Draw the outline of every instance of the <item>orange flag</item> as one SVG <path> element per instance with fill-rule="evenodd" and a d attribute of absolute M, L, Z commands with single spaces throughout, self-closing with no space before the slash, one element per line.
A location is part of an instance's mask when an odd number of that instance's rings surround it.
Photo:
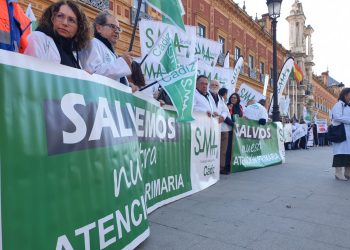
<path fill-rule="evenodd" d="M 294 63 L 293 71 L 294 73 L 294 78 L 299 84 L 303 79 L 303 73 L 301 69 L 298 64 Z"/>

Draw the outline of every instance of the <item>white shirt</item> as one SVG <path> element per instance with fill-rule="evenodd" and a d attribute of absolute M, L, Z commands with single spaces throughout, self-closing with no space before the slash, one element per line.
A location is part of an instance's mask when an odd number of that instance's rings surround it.
<path fill-rule="evenodd" d="M 122 57 L 118 57 L 104 44 L 100 40 L 93 38 L 90 43 L 88 47 L 82 51 L 79 55 L 84 69 L 90 72 L 105 76 L 120 82 L 120 78 L 131 74 L 130 68 L 126 62 Z"/>
<path fill-rule="evenodd" d="M 219 100 L 217 106 L 214 99 L 211 93 L 209 93 L 210 97 L 210 100 L 213 105 L 213 112 L 215 112 L 217 113 L 225 119 L 229 116 L 229 110 L 223 99 L 219 94 L 218 96 Z M 223 132 L 227 132 L 232 130 L 232 127 L 223 122 L 222 124 L 221 122 L 221 131 Z"/>
<path fill-rule="evenodd" d="M 247 107 L 246 108 L 244 112 L 244 116 L 251 120 L 255 120 L 258 121 L 261 119 L 265 119 L 267 123 L 268 119 L 268 114 L 266 108 L 262 106 L 262 105 L 258 103 L 253 103 L 255 104 L 252 104 Z"/>
<path fill-rule="evenodd" d="M 206 97 L 203 95 L 196 89 L 195 91 L 194 98 L 193 111 L 196 112 L 208 112 L 213 113 L 213 108 L 215 104 L 213 105 L 212 101 L 212 97 L 211 99 L 208 92 Z"/>

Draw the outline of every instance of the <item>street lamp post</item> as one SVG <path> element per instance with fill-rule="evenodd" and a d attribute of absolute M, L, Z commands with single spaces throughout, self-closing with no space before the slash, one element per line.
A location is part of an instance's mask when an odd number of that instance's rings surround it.
<path fill-rule="evenodd" d="M 277 76 L 277 44 L 276 33 L 277 19 L 280 15 L 282 0 L 267 0 L 266 5 L 267 3 L 270 18 L 272 19 L 272 24 L 273 46 L 273 101 L 272 116 L 272 120 L 275 122 L 280 120 L 280 115 L 278 101 L 277 85 L 278 81 Z"/>

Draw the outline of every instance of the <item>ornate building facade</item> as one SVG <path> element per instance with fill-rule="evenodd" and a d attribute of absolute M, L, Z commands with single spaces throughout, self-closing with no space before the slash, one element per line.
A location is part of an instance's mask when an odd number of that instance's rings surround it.
<path fill-rule="evenodd" d="M 339 93 L 342 86 L 336 81 L 328 75 L 328 72 L 322 73 L 322 76 L 316 76 L 313 72 L 313 66 L 315 65 L 313 61 L 313 51 L 311 39 L 314 31 L 311 25 L 305 25 L 306 17 L 304 13 L 302 4 L 299 0 L 295 0 L 287 20 L 289 23 L 289 38 L 290 54 L 294 57 L 295 61 L 303 71 L 304 78 L 301 84 L 297 84 L 294 80 L 290 80 L 290 86 L 293 91 L 289 91 L 289 95 L 291 100 L 290 111 L 291 116 L 294 116 L 300 119 L 304 113 L 304 108 L 306 108 L 307 112 L 312 114 L 312 117 L 316 116 L 320 119 L 325 119 L 329 121 L 329 111 L 336 102 Z"/>
<path fill-rule="evenodd" d="M 265 74 L 272 75 L 272 46 L 271 21 L 266 13 L 261 19 L 250 17 L 245 10 L 245 5 L 241 8 L 231 0 L 182 0 L 186 14 L 184 18 L 185 24 L 197 26 L 197 35 L 218 41 L 222 44 L 222 53 L 230 52 L 231 68 L 241 54 L 244 58 L 244 69 L 239 76 L 237 87 L 244 82 L 262 93 Z M 304 80 L 299 86 L 295 81 L 291 80 L 285 92 L 289 94 L 291 100 L 290 111 L 290 116 L 302 117 L 304 106 L 311 112 L 324 115 L 323 106 L 329 108 L 335 103 L 338 85 L 330 87 L 324 76 L 320 77 L 313 75 L 313 52 L 311 40 L 313 30 L 310 25 L 305 25 L 306 18 L 303 11 L 302 3 L 296 0 L 287 19 L 289 23 L 289 35 L 290 51 L 286 50 L 280 43 L 277 47 L 278 61 L 278 73 L 287 57 L 292 55 L 304 73 Z M 129 46 L 138 0 L 80 0 L 80 4 L 91 21 L 92 21 L 99 11 L 106 8 L 117 17 L 123 30 L 117 45 L 117 51 L 120 53 L 127 50 Z M 25 10 L 30 2 L 35 14 L 39 18 L 44 9 L 56 0 L 18 0 Z M 162 19 L 159 14 L 143 2 L 141 10 L 141 18 L 154 19 Z M 134 46 L 135 55 L 140 55 L 139 35 L 137 31 Z M 267 100 L 269 100 L 272 92 L 272 79 L 270 79 L 270 86 L 268 87 Z"/>
<path fill-rule="evenodd" d="M 260 20 L 254 19 L 245 12 L 245 8 L 240 8 L 237 4 L 230 0 L 182 0 L 186 14 L 184 18 L 185 24 L 197 26 L 198 35 L 214 40 L 219 41 L 223 45 L 222 53 L 230 52 L 231 66 L 233 68 L 235 60 L 242 55 L 245 61 L 243 71 L 239 77 L 237 87 L 242 83 L 247 83 L 261 93 L 263 89 L 264 75 L 266 74 L 271 75 L 272 67 L 272 46 L 271 23 L 268 16 L 264 15 Z M 123 32 L 117 45 L 117 50 L 119 53 L 128 49 L 138 0 L 109 0 L 109 10 L 117 17 L 120 22 Z M 35 14 L 39 18 L 44 9 L 55 0 L 19 0 L 25 10 L 30 1 Z M 92 2 L 105 2 L 105 0 L 97 1 L 89 0 L 79 1 L 83 9 L 91 20 L 95 17 L 100 10 L 96 7 L 107 5 L 101 4 L 92 4 Z M 142 3 L 141 17 L 151 19 L 160 19 L 160 15 L 144 3 Z M 287 50 L 278 43 L 278 69 L 280 70 L 286 57 Z M 137 32 L 134 46 L 134 50 L 139 56 L 140 52 L 139 36 Z M 272 89 L 269 85 L 267 97 L 269 100 Z"/>

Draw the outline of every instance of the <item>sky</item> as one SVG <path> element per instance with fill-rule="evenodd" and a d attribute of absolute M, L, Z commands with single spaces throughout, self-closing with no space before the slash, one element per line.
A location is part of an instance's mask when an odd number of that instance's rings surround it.
<path fill-rule="evenodd" d="M 302 3 L 304 13 L 306 17 L 305 25 L 311 25 L 314 30 L 312 37 L 312 41 L 315 65 L 312 69 L 316 75 L 321 75 L 322 72 L 329 70 L 329 75 L 339 82 L 343 82 L 348 87 L 350 87 L 350 30 L 349 26 L 350 8 L 350 0 L 298 0 Z M 277 28 L 277 40 L 287 49 L 289 49 L 289 25 L 285 18 L 290 15 L 290 11 L 295 0 L 283 0 L 282 3 L 281 15 L 278 19 Z M 266 2 L 266 0 L 245 0 L 246 9 L 247 13 L 255 19 L 256 13 L 261 19 L 261 15 L 268 12 Z M 242 9 L 244 0 L 234 0 Z"/>

